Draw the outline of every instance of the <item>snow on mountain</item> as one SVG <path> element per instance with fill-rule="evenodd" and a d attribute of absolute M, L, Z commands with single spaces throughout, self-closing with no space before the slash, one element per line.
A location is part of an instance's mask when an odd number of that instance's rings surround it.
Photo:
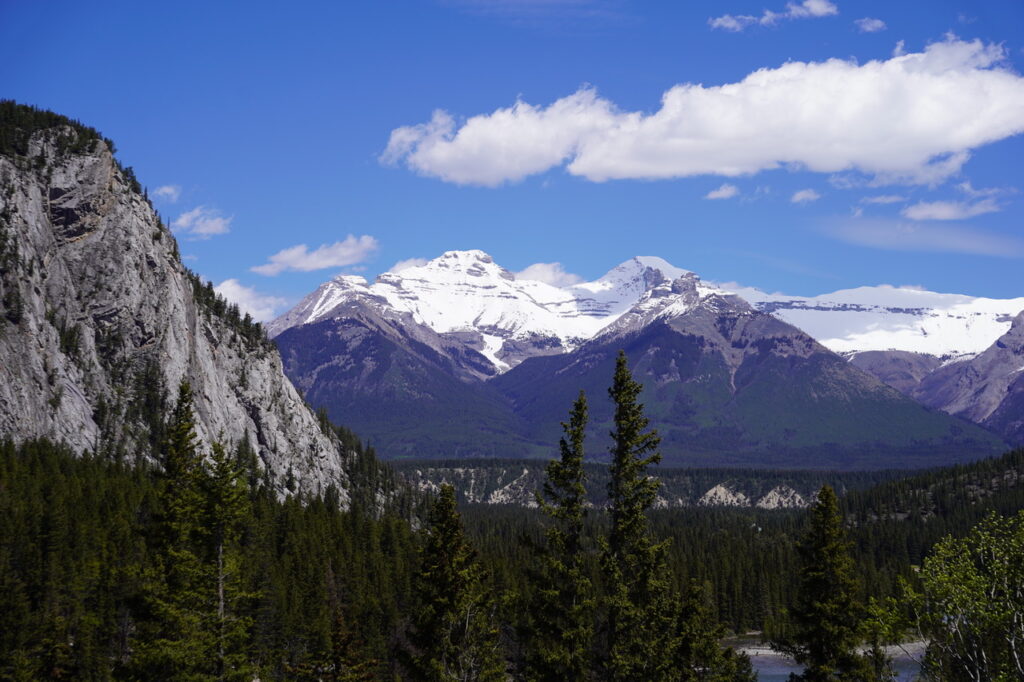
<path fill-rule="evenodd" d="M 547 340 L 558 347 L 555 352 L 566 352 L 588 339 L 629 310 L 647 290 L 688 273 L 656 257 L 638 257 L 625 262 L 597 280 L 560 288 L 537 280 L 518 279 L 481 250 L 447 252 L 424 265 L 382 274 L 371 285 L 363 277 L 339 276 L 325 283 L 290 311 L 270 324 L 268 330 L 273 337 L 288 328 L 329 318 L 344 305 L 360 299 L 369 305 L 399 313 L 408 313 L 416 321 L 441 334 L 470 332 L 480 334 L 480 351 L 502 371 L 510 366 L 504 350 L 507 342 Z"/>
<path fill-rule="evenodd" d="M 940 358 L 959 359 L 980 353 L 1009 329 L 1013 317 L 1024 308 L 1024 298 L 996 299 L 930 292 L 919 288 L 884 285 L 843 290 L 812 297 L 802 297 L 766 293 L 757 289 L 725 285 L 759 309 L 798 327 L 835 352 L 845 354 L 867 351 L 895 350 L 929 354 Z"/>
<path fill-rule="evenodd" d="M 981 352 L 1009 329 L 1012 318 L 1024 308 L 1024 297 L 1004 300 L 932 292 L 912 287 L 875 286 L 842 290 L 811 297 L 770 294 L 754 288 L 704 282 L 694 274 L 657 257 L 634 257 L 595 280 L 560 288 L 537 280 L 519 279 L 480 250 L 450 251 L 423 265 L 379 275 L 372 285 L 362 277 L 341 275 L 325 283 L 286 314 L 270 323 L 268 330 L 272 337 L 291 327 L 331 318 L 357 300 L 381 312 L 407 316 L 440 334 L 472 335 L 472 345 L 503 372 L 530 355 L 567 352 L 602 332 L 684 312 L 713 295 L 741 297 L 751 305 L 803 330 L 829 349 L 847 355 L 865 351 L 910 351 L 958 361 Z"/>

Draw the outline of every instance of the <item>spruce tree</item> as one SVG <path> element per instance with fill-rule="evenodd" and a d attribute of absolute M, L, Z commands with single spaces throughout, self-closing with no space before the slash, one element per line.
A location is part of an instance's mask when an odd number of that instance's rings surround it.
<path fill-rule="evenodd" d="M 197 449 L 193 412 L 193 398 L 190 385 L 184 380 L 180 385 L 176 404 L 167 427 L 162 459 L 163 469 L 158 482 L 157 495 L 161 509 L 157 523 L 155 561 L 146 572 L 146 603 L 149 613 L 140 630 L 132 666 L 137 674 L 150 679 L 185 679 L 195 677 L 208 668 L 213 646 L 205 619 L 208 615 L 208 600 L 204 590 L 207 572 L 201 557 L 204 514 L 201 457 Z"/>
<path fill-rule="evenodd" d="M 711 585 L 692 581 L 682 603 L 677 627 L 679 642 L 676 652 L 676 665 L 680 682 L 755 682 L 757 678 L 753 671 L 749 657 L 730 648 L 723 648 L 719 642 L 725 636 L 724 627 L 715 619 L 712 602 Z"/>
<path fill-rule="evenodd" d="M 527 611 L 528 622 L 526 644 L 527 671 L 529 679 L 555 682 L 587 679 L 590 649 L 593 637 L 594 591 L 587 570 L 582 536 L 586 512 L 585 474 L 583 467 L 585 431 L 588 419 L 586 395 L 581 391 L 571 410 L 569 421 L 562 423 L 564 435 L 560 440 L 560 459 L 548 463 L 542 492 L 535 494 L 539 507 L 553 521 L 545 532 L 546 545 L 542 547 L 538 570 L 532 576 L 533 587 Z"/>
<path fill-rule="evenodd" d="M 419 571 L 415 580 L 416 606 L 409 635 L 413 648 L 409 656 L 410 671 L 415 678 L 432 682 L 485 682 L 505 680 L 505 663 L 501 652 L 494 605 L 487 592 L 482 567 L 465 537 L 453 488 L 445 483 L 430 509 Z"/>
<path fill-rule="evenodd" d="M 236 458 L 230 456 L 218 442 L 212 448 L 209 470 L 204 478 L 205 508 L 205 553 L 204 559 L 209 568 L 206 588 L 214 593 L 213 617 L 209 619 L 214 642 L 213 671 L 218 680 L 252 679 L 246 648 L 251 619 L 243 615 L 243 603 L 256 597 L 243 588 L 241 536 L 246 522 L 251 516 L 249 492 L 244 468 Z"/>
<path fill-rule="evenodd" d="M 836 495 L 830 486 L 824 485 L 811 509 L 809 526 L 797 549 L 800 561 L 799 589 L 796 603 L 791 612 L 791 630 L 787 638 L 773 643 L 773 648 L 792 656 L 797 663 L 805 666 L 805 672 L 796 679 L 817 682 L 870 679 L 869 663 L 856 652 L 862 630 L 863 608 L 857 598 L 859 587 L 849 541 L 846 537 Z"/>
<path fill-rule="evenodd" d="M 647 474 L 647 466 L 660 462 L 660 454 L 657 450 L 660 439 L 654 430 L 647 430 L 648 421 L 638 400 L 642 386 L 632 378 L 625 353 L 620 350 L 609 394 L 615 406 L 611 453 L 609 492 L 610 533 L 602 548 L 601 564 L 605 582 L 606 621 L 605 625 L 606 655 L 604 677 L 613 680 L 664 680 L 673 678 L 676 641 L 674 625 L 677 603 L 671 588 L 671 578 L 666 561 L 667 542 L 655 543 L 651 536 L 646 513 L 655 500 L 660 481 Z"/>

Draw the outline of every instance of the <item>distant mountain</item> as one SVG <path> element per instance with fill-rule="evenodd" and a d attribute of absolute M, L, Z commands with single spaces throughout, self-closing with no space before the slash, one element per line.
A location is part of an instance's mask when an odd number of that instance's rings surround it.
<path fill-rule="evenodd" d="M 195 397 L 195 430 L 204 449 L 217 440 L 228 446 L 248 438 L 273 484 L 283 493 L 288 485 L 313 494 L 334 485 L 344 501 L 349 482 L 345 454 L 337 438 L 324 430 L 283 373 L 279 356 L 260 328 L 182 266 L 174 236 L 159 220 L 133 173 L 116 162 L 109 143 L 95 131 L 55 114 L 0 100 L 0 437 L 18 441 L 42 437 L 68 444 L 74 451 L 134 459 L 153 452 L 181 380 L 190 381 Z"/>
<path fill-rule="evenodd" d="M 729 290 L 739 295 L 756 307 L 798 327 L 835 352 L 847 356 L 868 351 L 902 351 L 934 356 L 944 361 L 980 353 L 1009 328 L 1013 317 L 1024 309 L 1024 298 L 994 299 L 932 292 L 912 287 L 894 287 L 886 285 L 842 290 L 813 297 L 796 297 L 783 294 L 768 294 L 757 289 L 726 285 Z"/>
<path fill-rule="evenodd" d="M 715 465 L 812 466 L 830 468 L 922 466 L 990 454 L 1003 446 L 999 439 L 971 424 L 925 408 L 862 371 L 783 320 L 759 310 L 738 295 L 656 258 L 632 258 L 596 281 L 560 289 L 543 283 L 519 280 L 481 251 L 449 252 L 423 266 L 383 275 L 372 286 L 360 278 L 340 277 L 325 284 L 271 326 L 289 374 L 311 402 L 371 438 L 385 455 L 426 457 L 547 455 L 558 436 L 558 424 L 581 387 L 591 396 L 594 435 L 606 433 L 611 409 L 604 397 L 617 350 L 624 347 L 646 389 L 643 398 L 653 421 L 662 432 L 668 461 Z M 596 445 L 591 454 L 601 456 L 605 445 Z"/>
<path fill-rule="evenodd" d="M 1011 328 L 988 348 L 973 358 L 944 366 L 925 376 L 912 393 L 922 403 L 987 426 L 1013 443 L 1024 444 L 1024 311 L 1015 317 Z"/>

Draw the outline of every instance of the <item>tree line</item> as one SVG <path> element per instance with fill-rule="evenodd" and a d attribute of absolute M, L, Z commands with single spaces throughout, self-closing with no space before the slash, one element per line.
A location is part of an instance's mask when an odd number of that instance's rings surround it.
<path fill-rule="evenodd" d="M 709 510 L 701 533 L 680 532 L 695 516 L 652 512 L 659 487 L 650 467 L 658 462 L 658 439 L 637 400 L 641 389 L 620 355 L 609 393 L 615 405 L 607 510 L 588 504 L 585 453 L 587 398 L 581 393 L 564 423 L 558 458 L 548 464 L 535 515 L 511 509 L 485 523 L 459 510 L 450 486 L 427 500 L 402 487 L 351 432 L 335 429 L 351 452 L 350 490 L 327 489 L 322 495 L 277 497 L 247 442 L 202 453 L 194 437 L 191 389 L 184 383 L 162 428 L 153 463 L 74 453 L 65 446 L 42 441 L 0 444 L 0 679 L 613 680 L 752 680 L 754 676 L 747 658 L 720 644 L 731 624 L 720 619 L 723 603 L 739 611 L 760 609 L 773 645 L 805 666 L 804 680 L 893 680 L 883 645 L 913 635 L 931 641 L 923 670 L 932 680 L 1021 679 L 1019 650 L 1024 644 L 1024 517 L 989 516 L 972 529 L 921 548 L 920 571 L 900 570 L 869 586 L 859 567 L 887 542 L 862 530 L 930 523 L 962 508 L 939 474 L 923 474 L 925 497 L 912 485 L 868 511 L 872 491 L 841 501 L 825 486 L 810 511 L 777 515 L 779 566 L 777 602 L 756 604 L 733 592 L 732 578 L 712 572 L 742 565 L 732 531 L 745 525 L 744 543 L 765 531 L 736 516 Z M 991 463 L 955 471 L 955 476 L 989 479 Z M 904 500 L 924 500 L 916 521 L 905 518 Z M 1014 499 L 1008 485 L 987 500 Z"/>

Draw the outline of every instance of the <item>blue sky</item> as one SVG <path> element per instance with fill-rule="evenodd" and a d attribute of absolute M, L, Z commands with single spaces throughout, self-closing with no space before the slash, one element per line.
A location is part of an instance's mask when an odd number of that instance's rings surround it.
<path fill-rule="evenodd" d="M 1017 2 L 855 2 L 841 0 L 682 2 L 631 2 L 611 0 L 459 0 L 322 3 L 80 2 L 0 0 L 0 96 L 48 108 L 93 125 L 117 143 L 121 162 L 133 166 L 166 221 L 175 225 L 188 265 L 263 312 L 280 311 L 335 273 L 356 272 L 372 277 L 404 260 L 435 257 L 446 250 L 480 248 L 514 272 L 536 263 L 561 263 L 541 270 L 554 279 L 576 275 L 591 280 L 632 255 L 657 255 L 704 277 L 806 296 L 858 285 L 887 283 L 994 297 L 1020 296 L 1024 290 L 1024 176 L 1019 159 L 1024 158 L 1024 4 Z"/>

